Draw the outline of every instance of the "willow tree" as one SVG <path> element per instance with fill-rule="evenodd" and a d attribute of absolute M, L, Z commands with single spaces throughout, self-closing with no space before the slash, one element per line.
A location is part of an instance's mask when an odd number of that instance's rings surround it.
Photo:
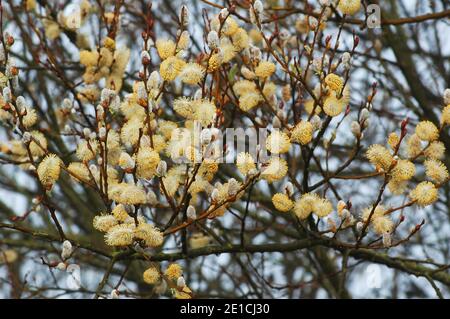
<path fill-rule="evenodd" d="M 302 1 L 260 0 L 163 2 L 107 0 L 58 1 L 32 0 L 2 0 L 0 8 L 0 275 L 0 296 L 16 298 L 65 297 L 106 298 L 196 298 L 229 297 L 261 298 L 442 297 L 449 294 L 449 216 L 448 157 L 450 116 L 448 6 L 444 1 L 383 1 L 337 0 Z"/>

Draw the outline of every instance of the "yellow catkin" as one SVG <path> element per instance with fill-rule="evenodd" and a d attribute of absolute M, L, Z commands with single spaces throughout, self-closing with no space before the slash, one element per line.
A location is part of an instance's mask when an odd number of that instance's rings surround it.
<path fill-rule="evenodd" d="M 222 64 L 224 59 L 223 55 L 218 53 L 215 53 L 210 56 L 208 60 L 208 72 L 212 72 L 218 70 Z"/>
<path fill-rule="evenodd" d="M 90 141 L 82 140 L 77 146 L 76 152 L 76 156 L 83 162 L 87 162 L 95 158 L 98 148 L 98 143 L 95 141 Z"/>
<path fill-rule="evenodd" d="M 381 145 L 377 144 L 372 144 L 369 148 L 366 153 L 366 156 L 369 160 L 377 169 L 380 168 L 384 169 L 386 172 L 390 167 L 391 165 L 393 160 L 393 156 L 391 154 L 388 149 Z"/>
<path fill-rule="evenodd" d="M 156 267 L 149 267 L 143 274 L 143 279 L 145 283 L 150 284 L 155 284 L 159 281 L 160 277 L 160 274 Z"/>
<path fill-rule="evenodd" d="M 269 99 L 276 94 L 277 88 L 276 84 L 272 82 L 266 82 L 265 84 L 262 92 L 264 96 L 268 99 Z"/>
<path fill-rule="evenodd" d="M 94 217 L 93 223 L 93 227 L 98 230 L 102 232 L 106 232 L 114 226 L 118 224 L 117 220 L 115 219 L 113 215 L 99 215 Z"/>
<path fill-rule="evenodd" d="M 313 125 L 308 121 L 300 121 L 294 128 L 291 133 L 291 141 L 294 142 L 301 143 L 299 144 L 305 145 L 311 142 L 313 135 Z"/>
<path fill-rule="evenodd" d="M 291 145 L 290 140 L 287 134 L 278 130 L 274 130 L 268 137 L 266 141 L 266 146 L 269 151 L 275 154 L 279 154 L 288 152 L 290 148 Z"/>
<path fill-rule="evenodd" d="M 227 20 L 226 18 L 224 25 L 223 23 L 222 32 L 227 36 L 233 36 L 239 30 L 239 26 L 235 19 L 230 16 L 228 16 Z"/>
<path fill-rule="evenodd" d="M 256 165 L 253 158 L 249 153 L 242 152 L 237 155 L 236 164 L 238 169 L 243 175 L 247 175 L 248 173 L 256 168 Z"/>
<path fill-rule="evenodd" d="M 372 206 L 368 207 L 363 210 L 362 219 L 364 223 L 369 222 L 369 216 L 370 218 L 370 224 L 375 232 L 380 235 L 384 233 L 389 233 L 393 231 L 394 224 L 389 217 L 385 215 L 386 209 L 383 205 L 379 204 L 374 210 Z"/>
<path fill-rule="evenodd" d="M 120 222 L 124 222 L 130 217 L 125 208 L 124 205 L 120 204 L 119 204 L 112 210 L 112 214 L 116 220 Z"/>
<path fill-rule="evenodd" d="M 186 63 L 187 62 L 185 62 L 179 58 L 174 56 L 171 56 L 166 59 L 160 64 L 160 74 L 163 79 L 167 81 L 173 81 L 179 75 Z"/>
<path fill-rule="evenodd" d="M 16 251 L 15 250 L 7 249 L 5 250 L 0 250 L 0 265 L 3 264 L 10 264 L 16 261 L 18 257 L 18 255 Z"/>
<path fill-rule="evenodd" d="M 282 212 L 286 212 L 292 209 L 294 205 L 294 203 L 286 194 L 280 193 L 276 193 L 272 198 L 272 202 L 276 209 Z"/>
<path fill-rule="evenodd" d="M 164 60 L 170 57 L 175 55 L 175 53 L 176 45 L 174 41 L 170 40 L 162 39 L 158 39 L 156 42 L 156 47 L 159 55 L 162 60 Z"/>
<path fill-rule="evenodd" d="M 61 160 L 54 154 L 48 154 L 42 161 L 39 165 L 37 171 L 39 179 L 43 186 L 47 189 L 51 189 L 53 185 L 58 179 L 60 175 L 61 167 Z"/>
<path fill-rule="evenodd" d="M 400 159 L 392 170 L 391 175 L 394 180 L 401 181 L 410 180 L 415 174 L 416 168 L 415 170 L 415 165 L 410 161 L 402 159 Z"/>
<path fill-rule="evenodd" d="M 184 50 L 188 49 L 190 42 L 190 37 L 189 32 L 185 31 L 181 34 L 181 35 L 178 42 L 178 48 Z"/>
<path fill-rule="evenodd" d="M 400 140 L 400 139 L 397 133 L 393 132 L 389 134 L 388 139 L 388 145 L 392 148 L 390 149 L 395 149 L 397 146 Z"/>
<path fill-rule="evenodd" d="M 288 170 L 288 166 L 286 160 L 283 159 L 278 157 L 272 157 L 269 161 L 267 165 L 263 168 L 263 170 L 261 173 L 261 177 L 269 182 L 271 182 L 279 180 L 286 176 Z"/>
<path fill-rule="evenodd" d="M 78 180 L 83 181 L 90 181 L 91 177 L 88 169 L 84 163 L 76 162 L 72 162 L 74 163 L 70 163 L 67 169 L 71 176 L 72 177 Z"/>
<path fill-rule="evenodd" d="M 408 185 L 408 181 L 400 181 L 392 179 L 391 179 L 387 185 L 390 192 L 395 195 L 400 195 L 404 193 L 405 192 Z"/>
<path fill-rule="evenodd" d="M 236 47 L 227 39 L 227 41 L 222 41 L 222 42 L 220 46 L 222 59 L 222 63 L 226 63 L 231 61 L 236 55 L 237 51 Z"/>
<path fill-rule="evenodd" d="M 288 102 L 292 97 L 292 89 L 290 85 L 288 84 L 287 84 L 283 86 L 282 89 L 281 93 L 282 99 L 284 102 Z"/>
<path fill-rule="evenodd" d="M 80 51 L 80 63 L 83 65 L 87 67 L 92 66 L 96 66 L 98 62 L 99 58 L 99 53 L 96 51 L 92 51 L 82 50 L 84 51 Z"/>
<path fill-rule="evenodd" d="M 430 144 L 424 151 L 425 156 L 429 158 L 438 159 L 442 159 L 444 158 L 445 150 L 446 150 L 445 146 L 442 142 L 438 141 L 435 141 L 431 143 Z"/>
<path fill-rule="evenodd" d="M 248 47 L 249 47 L 249 37 L 245 29 L 239 27 L 235 34 L 233 34 L 232 39 L 233 44 L 238 51 L 240 51 Z"/>
<path fill-rule="evenodd" d="M 316 200 L 313 202 L 313 211 L 316 216 L 321 217 L 325 217 L 332 213 L 333 209 L 332 203 L 327 199 L 325 198 L 321 198 Z"/>
<path fill-rule="evenodd" d="M 187 63 L 181 72 L 180 77 L 183 82 L 187 84 L 194 85 L 199 84 L 202 80 L 204 76 L 205 71 L 203 67 L 200 65 L 196 63 Z"/>
<path fill-rule="evenodd" d="M 262 98 L 260 94 L 255 92 L 251 92 L 244 94 L 240 97 L 239 98 L 239 108 L 244 111 L 248 111 L 257 106 L 262 100 Z"/>
<path fill-rule="evenodd" d="M 426 175 L 434 182 L 438 183 L 442 183 L 447 180 L 449 176 L 447 168 L 444 163 L 438 160 L 429 158 L 431 159 L 429 159 L 425 160 L 424 164 L 426 171 Z"/>
<path fill-rule="evenodd" d="M 424 141 L 428 141 L 431 142 L 437 140 L 439 137 L 439 131 L 438 129 L 432 122 L 428 121 L 420 121 L 416 127 L 415 132 L 420 139 Z"/>
<path fill-rule="evenodd" d="M 27 11 L 31 11 L 35 9 L 36 7 L 36 0 L 26 0 L 26 9 Z"/>
<path fill-rule="evenodd" d="M 32 138 L 33 138 L 29 146 L 31 153 L 34 156 L 42 156 L 44 155 L 46 150 L 47 150 L 48 144 L 47 140 L 43 134 L 41 132 L 37 131 L 32 131 L 31 134 Z"/>
<path fill-rule="evenodd" d="M 304 102 L 304 107 L 306 111 L 308 114 L 312 114 L 314 110 L 314 114 L 316 115 L 319 115 L 321 112 L 321 108 L 319 105 L 315 105 L 315 101 L 313 99 L 309 99 Z"/>
<path fill-rule="evenodd" d="M 323 111 L 329 116 L 334 117 L 342 113 L 347 104 L 344 98 L 345 97 L 339 98 L 338 99 L 334 91 L 324 100 L 323 109 Z"/>
<path fill-rule="evenodd" d="M 165 276 L 170 280 L 176 281 L 182 274 L 182 268 L 179 264 L 175 263 L 173 263 L 169 265 L 164 273 Z"/>
<path fill-rule="evenodd" d="M 123 143 L 128 143 L 132 145 L 137 145 L 139 139 L 140 129 L 142 129 L 144 125 L 142 121 L 138 118 L 132 118 L 132 119 L 128 121 L 123 125 L 120 133 L 120 137 Z"/>
<path fill-rule="evenodd" d="M 438 191 L 434 184 L 430 182 L 426 181 L 425 181 L 418 184 L 415 189 L 411 191 L 410 196 L 411 199 L 417 201 L 417 204 L 421 206 L 427 206 L 433 204 L 438 198 Z"/>
<path fill-rule="evenodd" d="M 115 50 L 115 40 L 109 37 L 106 37 L 103 42 L 104 47 L 112 51 Z"/>
<path fill-rule="evenodd" d="M 106 69 L 104 69 L 104 75 L 110 74 L 109 73 L 109 69 L 108 69 L 111 65 L 113 61 L 113 55 L 111 51 L 108 48 L 104 47 L 100 49 L 100 54 L 99 67 L 101 68 L 106 67 Z M 102 69 L 99 71 L 103 73 Z"/>
<path fill-rule="evenodd" d="M 26 115 L 22 117 L 22 122 L 25 127 L 28 128 L 34 125 L 37 121 L 37 116 L 36 112 L 33 108 L 29 107 L 26 107 Z"/>
<path fill-rule="evenodd" d="M 216 108 L 213 102 L 212 102 L 207 99 L 202 99 L 194 101 L 194 107 L 193 105 L 194 110 L 193 119 L 194 119 L 199 122 L 204 126 L 207 126 L 213 123 L 214 117 L 216 113 Z"/>
<path fill-rule="evenodd" d="M 339 2 L 338 9 L 342 14 L 353 15 L 357 13 L 360 9 L 361 5 L 361 0 L 340 0 Z"/>
<path fill-rule="evenodd" d="M 394 224 L 393 222 L 389 217 L 383 216 L 384 217 L 379 217 L 372 220 L 372 225 L 375 232 L 380 235 L 393 232 Z"/>
<path fill-rule="evenodd" d="M 421 141 L 417 134 L 413 134 L 409 136 L 406 141 L 407 148 L 407 152 L 409 156 L 410 157 L 414 157 L 418 156 L 421 152 L 422 150 Z"/>
<path fill-rule="evenodd" d="M 294 207 L 294 212 L 297 216 L 299 219 L 303 220 L 307 218 L 313 211 L 313 206 L 315 201 L 319 198 L 316 194 L 312 193 L 305 193 L 307 194 L 303 194 L 300 198 L 296 200 Z"/>
<path fill-rule="evenodd" d="M 138 227 L 134 230 L 134 237 L 143 240 L 146 246 L 149 247 L 158 247 L 162 245 L 163 241 L 163 235 L 161 231 L 152 225 L 151 225 L 147 223 L 139 223 Z"/>
<path fill-rule="evenodd" d="M 339 95 L 342 90 L 343 86 L 343 79 L 339 76 L 333 73 L 329 73 L 325 78 L 325 83 L 328 87 L 330 89 L 338 93 Z"/>
<path fill-rule="evenodd" d="M 175 99 L 173 103 L 173 108 L 176 113 L 183 117 L 187 119 L 191 119 L 193 118 L 194 110 L 194 104 L 195 104 L 193 100 L 187 97 L 182 97 Z"/>
<path fill-rule="evenodd" d="M 270 76 L 275 72 L 276 68 L 275 64 L 271 62 L 267 61 L 261 61 L 255 69 L 255 75 L 261 78 L 266 78 Z"/>
<path fill-rule="evenodd" d="M 134 240 L 134 228 L 135 228 L 134 224 L 122 224 L 111 227 L 105 235 L 105 241 L 107 245 L 112 246 L 128 246 L 132 244 Z"/>
<path fill-rule="evenodd" d="M 241 81 L 237 81 L 233 86 L 233 89 L 236 94 L 236 95 L 241 96 L 248 93 L 257 93 L 257 88 L 256 84 L 252 81 L 246 80 L 239 80 Z"/>
<path fill-rule="evenodd" d="M 260 31 L 256 29 L 251 29 L 249 32 L 249 36 L 253 43 L 256 44 L 262 41 L 263 39 L 263 38 Z"/>
<path fill-rule="evenodd" d="M 189 240 L 189 243 L 192 249 L 196 249 L 205 247 L 209 245 L 211 241 L 211 238 L 208 236 L 201 234 L 193 234 Z"/>
<path fill-rule="evenodd" d="M 160 155 L 150 147 L 141 147 L 138 152 L 136 159 L 137 168 L 136 172 L 138 177 L 146 179 L 150 179 L 155 175 L 157 167 L 160 161 Z"/>
<path fill-rule="evenodd" d="M 441 121 L 443 124 L 448 125 L 450 124 L 450 104 L 446 106 L 445 106 L 442 112 Z"/>
<path fill-rule="evenodd" d="M 185 286 L 181 289 L 177 289 L 173 291 L 173 296 L 177 299 L 191 299 L 192 297 L 192 293 L 191 289 L 187 286 Z"/>
<path fill-rule="evenodd" d="M 143 188 L 135 185 L 123 182 L 110 186 L 109 190 L 109 194 L 110 198 L 118 203 L 123 204 L 135 205 L 142 204 L 146 203 L 146 194 Z"/>
<path fill-rule="evenodd" d="M 60 28 L 58 23 L 55 21 L 48 19 L 43 19 L 42 21 L 44 26 L 45 32 L 46 37 L 52 40 L 56 39 L 60 34 L 61 32 L 61 28 Z"/>

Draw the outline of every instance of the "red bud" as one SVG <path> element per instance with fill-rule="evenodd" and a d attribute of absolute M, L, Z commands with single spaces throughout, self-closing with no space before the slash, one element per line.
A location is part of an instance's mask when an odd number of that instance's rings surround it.
<path fill-rule="evenodd" d="M 409 118 L 404 119 L 401 123 L 401 127 L 402 135 L 404 136 L 406 133 L 406 127 L 409 122 Z"/>
<path fill-rule="evenodd" d="M 358 46 L 360 39 L 358 36 L 354 36 L 354 47 L 356 48 Z"/>
<path fill-rule="evenodd" d="M 350 112 L 350 105 L 347 105 L 345 113 L 345 115 L 348 115 Z"/>

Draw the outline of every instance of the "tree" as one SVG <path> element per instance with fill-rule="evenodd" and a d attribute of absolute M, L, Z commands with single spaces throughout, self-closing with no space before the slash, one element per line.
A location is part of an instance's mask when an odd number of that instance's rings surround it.
<path fill-rule="evenodd" d="M 450 13 L 446 1 L 423 2 L 342 0 L 338 1 L 213 1 L 164 2 L 105 0 L 59 1 L 0 1 L 0 126 L 0 274 L 0 295 L 13 298 L 61 297 L 106 298 L 196 298 L 231 297 L 260 298 L 445 297 L 450 293 L 448 160 L 450 108 L 448 35 L 445 31 Z"/>

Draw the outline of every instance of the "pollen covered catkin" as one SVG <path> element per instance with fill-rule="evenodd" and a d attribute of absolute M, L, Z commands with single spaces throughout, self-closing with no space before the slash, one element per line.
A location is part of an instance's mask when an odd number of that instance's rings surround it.
<path fill-rule="evenodd" d="M 48 154 L 42 161 L 39 165 L 37 171 L 38 176 L 41 183 L 47 190 L 51 189 L 54 184 L 58 179 L 60 175 L 61 169 L 61 165 L 62 163 L 59 157 L 54 154 Z"/>

